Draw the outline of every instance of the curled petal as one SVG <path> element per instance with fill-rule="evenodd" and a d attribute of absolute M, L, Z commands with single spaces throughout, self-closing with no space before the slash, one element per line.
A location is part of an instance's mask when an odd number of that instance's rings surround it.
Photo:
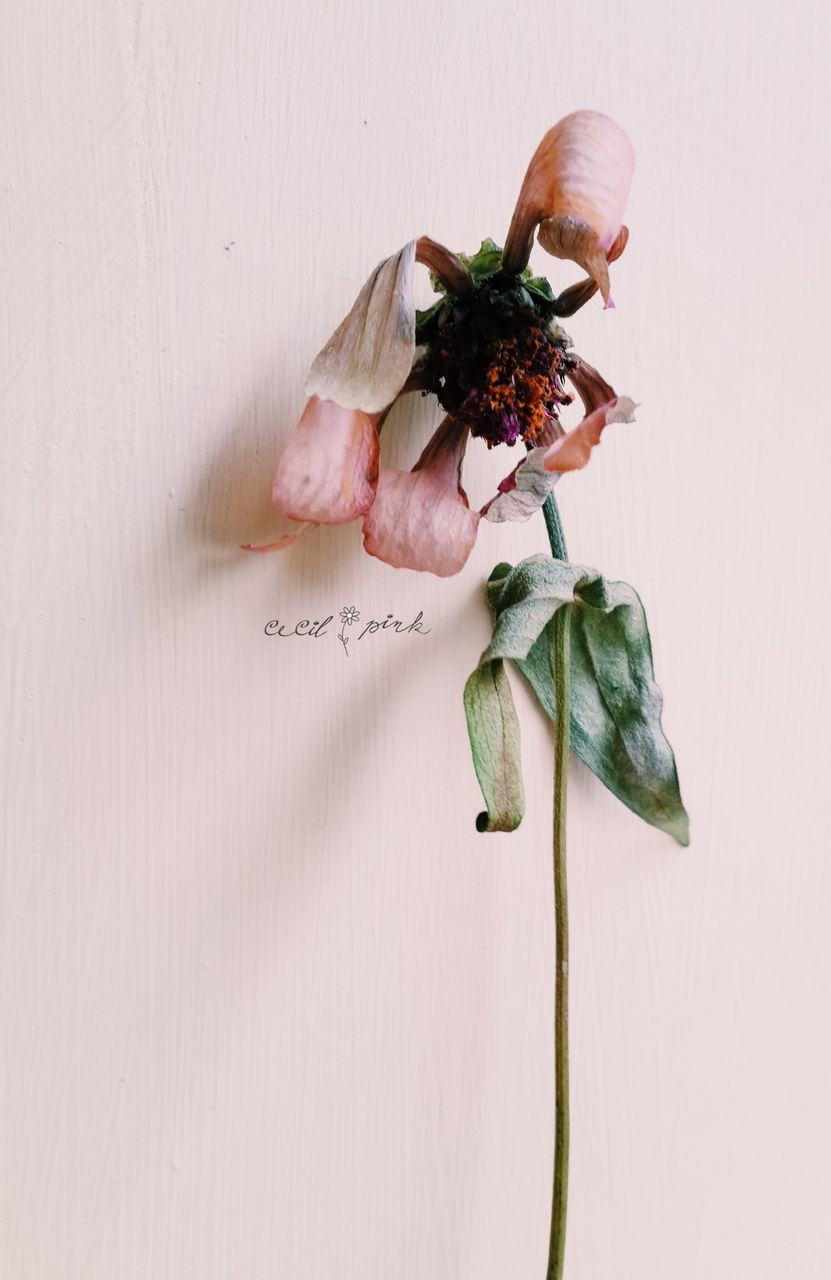
<path fill-rule="evenodd" d="M 559 215 L 542 220 L 538 232 L 538 241 L 547 252 L 557 258 L 571 260 L 582 266 L 600 290 L 607 306 L 615 306 L 611 301 L 608 267 L 605 256 L 599 244 L 597 235 L 593 228 L 583 220 L 567 215 Z"/>
<path fill-rule="evenodd" d="M 443 577 L 455 574 L 463 567 L 475 542 L 480 514 L 470 510 L 466 495 L 460 485 L 461 466 L 468 431 L 446 417 L 411 472 L 382 470 L 379 478 L 376 499 L 364 518 L 364 545 L 367 552 L 395 567 L 427 571 Z"/>
<path fill-rule="evenodd" d="M 415 311 L 413 281 L 417 242 L 413 239 L 398 253 L 380 263 L 362 289 L 351 310 L 313 362 L 306 384 L 306 394 L 334 401 L 346 409 L 359 409 L 367 413 L 378 412 L 392 402 L 409 375 L 415 353 Z"/>
<path fill-rule="evenodd" d="M 574 314 L 594 296 L 598 288 L 598 283 L 593 279 L 589 278 L 567 289 L 557 297 L 554 306 L 554 312 L 558 317 L 565 318 Z M 612 246 L 605 254 L 606 262 L 610 264 L 620 257 L 628 242 L 629 236 L 628 228 L 623 224 Z"/>
<path fill-rule="evenodd" d="M 527 262 L 535 226 L 540 225 L 540 244 L 557 257 L 572 259 L 580 263 L 600 288 L 608 306 L 609 302 L 607 251 L 611 250 L 619 234 L 634 166 L 634 151 L 626 133 L 604 113 L 582 110 L 565 117 L 545 135 L 529 165 L 506 242 L 504 264 L 508 270 L 521 270 Z"/>
<path fill-rule="evenodd" d="M 594 410 L 575 428 L 553 444 L 546 452 L 543 462 L 547 471 L 561 473 L 583 468 L 589 461 L 592 450 L 600 441 L 604 428 L 612 422 L 634 422 L 634 409 L 638 406 L 630 398 L 623 396 L 614 399 Z"/>
<path fill-rule="evenodd" d="M 330 524 L 346 522 L 364 514 L 373 502 L 378 474 L 379 442 L 374 422 L 368 415 L 358 410 L 350 411 L 332 402 L 311 396 L 281 458 L 274 480 L 272 495 L 276 505 L 290 518 L 303 521 Z"/>
<path fill-rule="evenodd" d="M 610 248 L 605 252 L 606 259 L 609 264 L 619 259 L 622 255 L 628 243 L 630 236 L 629 228 L 623 224 Z"/>
<path fill-rule="evenodd" d="M 422 236 L 416 243 L 416 261 L 426 265 L 439 279 L 447 291 L 456 295 L 464 295 L 473 289 L 473 279 L 469 270 L 459 257 L 431 238 Z"/>
<path fill-rule="evenodd" d="M 595 368 L 574 353 L 570 352 L 567 376 L 577 391 L 582 401 L 587 415 L 616 398 L 616 393 Z"/>
<path fill-rule="evenodd" d="M 543 504 L 560 478 L 560 473 L 547 471 L 543 464 L 548 452 L 546 448 L 535 448 L 530 451 L 524 461 L 517 466 L 513 472 L 500 483 L 497 496 L 486 504 L 481 513 L 487 519 L 494 522 L 515 521 L 527 521 Z"/>

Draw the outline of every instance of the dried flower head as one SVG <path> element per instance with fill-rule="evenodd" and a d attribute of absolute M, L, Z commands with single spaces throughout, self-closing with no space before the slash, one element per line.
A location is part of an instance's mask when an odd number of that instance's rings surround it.
<path fill-rule="evenodd" d="M 634 402 L 621 397 L 574 352 L 558 321 L 584 305 L 598 289 L 610 306 L 608 267 L 623 251 L 629 234 L 621 222 L 634 162 L 630 140 L 612 120 L 596 111 L 577 111 L 546 133 L 527 171 L 504 248 L 486 239 L 474 256 L 456 255 L 426 236 L 413 240 L 375 269 L 344 320 L 313 362 L 306 385 L 308 404 L 280 460 L 273 486 L 274 503 L 303 527 L 262 551 L 287 546 L 312 526 L 362 519 L 365 550 L 390 564 L 446 576 L 461 570 L 475 541 L 480 521 L 525 520 L 541 506 L 562 473 L 585 466 L 607 423 L 631 420 Z M 410 472 L 379 467 L 379 433 L 394 402 L 412 391 L 435 394 L 447 414 Z M 489 447 L 522 443 L 528 452 L 479 511 L 471 509 L 460 478 L 468 438 L 482 438 Z M 533 275 L 527 264 L 536 229 L 540 244 L 555 256 L 582 264 L 590 277 L 556 296 L 547 280 Z M 427 265 L 439 299 L 425 312 L 415 310 L 414 264 Z M 571 388 L 581 397 L 587 416 L 567 435 L 559 422 L 560 409 L 574 398 Z"/>

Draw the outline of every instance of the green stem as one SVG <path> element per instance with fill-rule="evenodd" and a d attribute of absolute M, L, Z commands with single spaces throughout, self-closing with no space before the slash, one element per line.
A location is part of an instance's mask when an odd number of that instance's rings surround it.
<path fill-rule="evenodd" d="M 556 717 L 555 726 L 554 809 L 553 824 L 553 865 L 556 969 L 555 980 L 555 1138 L 552 1207 L 547 1280 L 562 1280 L 565 1248 L 569 1143 L 568 971 L 568 917 L 566 851 L 566 811 L 570 713 L 569 700 L 569 606 L 563 605 L 555 613 L 553 653 Z M 566 560 L 567 552 L 563 530 L 556 502 L 551 494 L 542 507 L 554 559 Z"/>
<path fill-rule="evenodd" d="M 568 555 L 562 522 L 557 502 L 552 492 L 545 501 L 542 508 L 552 553 L 555 560 L 568 561 Z"/>

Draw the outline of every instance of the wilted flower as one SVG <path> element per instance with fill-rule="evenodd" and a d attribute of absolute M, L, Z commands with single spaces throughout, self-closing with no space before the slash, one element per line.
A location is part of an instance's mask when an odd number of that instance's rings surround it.
<path fill-rule="evenodd" d="M 345 319 L 313 363 L 306 386 L 308 404 L 278 464 L 272 499 L 285 515 L 304 524 L 297 532 L 261 550 L 285 547 L 312 526 L 363 519 L 364 549 L 388 564 L 447 576 L 461 570 L 475 541 L 480 520 L 525 520 L 543 503 L 562 473 L 583 467 L 608 422 L 630 421 L 634 403 L 616 392 L 574 352 L 557 319 L 572 314 L 599 290 L 609 306 L 608 265 L 622 253 L 629 234 L 621 222 L 635 158 L 626 134 L 608 116 L 580 110 L 564 119 L 544 136 L 526 174 L 504 249 L 487 239 L 473 257 L 454 254 L 427 237 L 414 240 L 375 269 Z M 415 390 L 434 393 L 447 414 L 410 472 L 379 468 L 379 431 L 397 398 Z M 461 468 L 468 436 L 483 438 L 489 447 L 522 441 L 529 454 L 500 485 L 498 494 L 476 512 L 461 485 Z M 536 228 L 541 245 L 553 255 L 580 263 L 591 277 L 555 297 L 547 280 L 533 276 L 527 265 Z M 415 311 L 413 284 L 415 262 L 426 264 L 440 299 L 425 312 Z M 578 392 L 586 412 L 582 424 L 566 434 L 559 421 L 560 409 L 572 401 L 569 384 Z"/>

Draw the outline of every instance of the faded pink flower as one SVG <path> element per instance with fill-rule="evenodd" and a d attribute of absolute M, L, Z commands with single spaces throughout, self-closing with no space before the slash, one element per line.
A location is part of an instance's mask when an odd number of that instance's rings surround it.
<path fill-rule="evenodd" d="M 584 305 L 599 287 L 608 303 L 608 265 L 622 253 L 629 235 L 621 221 L 633 165 L 633 150 L 621 128 L 599 112 L 574 112 L 546 134 L 528 168 L 504 250 L 487 239 L 474 256 L 455 255 L 426 236 L 412 241 L 374 270 L 349 313 L 313 363 L 306 386 L 309 401 L 280 459 L 273 487 L 274 502 L 286 516 L 303 523 L 302 529 L 262 550 L 284 547 L 315 525 L 362 519 L 365 550 L 392 565 L 448 576 L 461 570 L 475 541 L 480 520 L 525 520 L 542 505 L 561 473 L 584 466 L 609 421 L 630 421 L 633 402 L 616 396 L 612 388 L 574 353 L 557 320 Z M 389 410 L 399 397 L 415 390 L 435 393 L 447 414 L 411 471 L 379 469 L 379 435 Z M 529 453 L 500 485 L 498 494 L 477 511 L 471 509 L 461 482 L 462 461 L 469 436 L 483 438 L 489 447 L 522 441 Z M 556 256 L 580 262 L 591 277 L 555 297 L 546 279 L 534 277 L 526 265 L 537 226 L 541 245 Z M 439 299 L 427 312 L 416 313 L 413 290 L 415 262 L 429 266 Z M 571 401 L 569 382 L 583 399 L 587 417 L 567 435 L 559 423 L 560 409 Z"/>

